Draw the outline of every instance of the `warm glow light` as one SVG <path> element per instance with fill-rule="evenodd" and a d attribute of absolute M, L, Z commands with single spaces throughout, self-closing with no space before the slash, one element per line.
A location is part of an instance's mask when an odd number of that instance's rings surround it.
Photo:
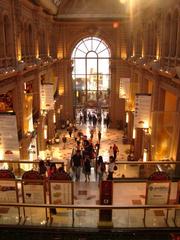
<path fill-rule="evenodd" d="M 144 121 L 143 128 L 149 128 L 149 122 L 148 121 Z"/>
<path fill-rule="evenodd" d="M 56 123 L 56 114 L 54 112 L 53 119 L 53 123 Z"/>
<path fill-rule="evenodd" d="M 119 27 L 119 23 L 117 22 L 113 22 L 113 28 L 118 28 Z"/>
<path fill-rule="evenodd" d="M 125 4 L 126 2 L 126 0 L 120 0 L 121 5 L 122 4 Z"/>
<path fill-rule="evenodd" d="M 60 50 L 58 50 L 57 54 L 57 58 L 60 59 L 64 58 L 63 57 L 63 52 Z"/>
<path fill-rule="evenodd" d="M 133 128 L 133 134 L 132 138 L 135 139 L 136 135 L 136 130 L 137 129 Z"/>
<path fill-rule="evenodd" d="M 47 139 L 47 125 L 45 125 L 44 128 L 44 139 Z"/>
<path fill-rule="evenodd" d="M 144 149 L 143 156 L 143 162 L 147 162 L 148 158 L 148 154 L 147 149 Z"/>
<path fill-rule="evenodd" d="M 122 49 L 121 53 L 121 57 L 123 60 L 127 59 L 127 54 L 126 49 Z"/>
<path fill-rule="evenodd" d="M 159 44 L 160 46 L 159 39 L 157 39 L 157 43 L 156 56 L 157 61 L 158 60 L 160 56 L 159 57 L 160 53 L 160 48 Z"/>
<path fill-rule="evenodd" d="M 17 58 L 19 62 L 22 58 L 21 48 L 21 44 L 20 39 L 18 39 L 17 46 Z"/>
<path fill-rule="evenodd" d="M 65 88 L 61 87 L 59 89 L 59 94 L 61 97 L 64 93 L 64 89 Z"/>
<path fill-rule="evenodd" d="M 141 56 L 144 57 L 144 43 L 142 43 L 142 51 Z"/>
<path fill-rule="evenodd" d="M 46 158 L 46 152 L 44 151 L 39 151 L 39 158 L 43 160 L 47 159 Z"/>
<path fill-rule="evenodd" d="M 38 40 L 36 43 L 35 52 L 36 58 L 39 58 L 39 49 Z"/>
<path fill-rule="evenodd" d="M 126 113 L 126 123 L 130 122 L 129 121 L 129 115 L 127 111 Z"/>

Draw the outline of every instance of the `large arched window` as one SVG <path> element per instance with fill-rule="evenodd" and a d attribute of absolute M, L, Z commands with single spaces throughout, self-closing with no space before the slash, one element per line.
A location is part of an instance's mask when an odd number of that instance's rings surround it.
<path fill-rule="evenodd" d="M 108 47 L 104 41 L 96 37 L 90 37 L 84 39 L 78 43 L 74 49 L 72 54 L 73 66 L 73 71 L 72 76 L 73 80 L 74 102 L 74 106 L 78 108 L 83 106 L 90 107 L 99 107 L 99 108 L 103 107 L 105 108 L 109 106 L 110 79 L 110 71 L 109 67 L 110 55 L 110 51 Z"/>

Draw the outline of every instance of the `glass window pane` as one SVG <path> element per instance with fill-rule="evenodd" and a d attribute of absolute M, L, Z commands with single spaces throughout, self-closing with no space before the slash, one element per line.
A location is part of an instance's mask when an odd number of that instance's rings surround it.
<path fill-rule="evenodd" d="M 99 91 L 98 94 L 98 100 L 100 105 L 106 107 L 104 106 L 108 106 L 109 102 L 109 90 L 105 91 Z"/>
<path fill-rule="evenodd" d="M 98 53 L 106 49 L 108 48 L 106 47 L 108 46 L 104 45 L 105 44 L 101 42 L 101 43 L 98 47 L 96 51 Z"/>
<path fill-rule="evenodd" d="M 109 58 L 110 57 L 110 53 L 109 53 L 108 49 L 105 49 L 105 50 L 99 53 L 98 52 L 98 57 L 101 58 Z"/>
<path fill-rule="evenodd" d="M 98 49 L 99 44 L 101 44 L 101 40 L 100 42 L 99 40 L 94 38 L 92 42 L 93 48 L 93 49 L 91 50 L 96 51 L 97 47 Z"/>
<path fill-rule="evenodd" d="M 97 74 L 89 74 L 91 75 L 87 75 L 87 90 L 97 90 Z"/>
<path fill-rule="evenodd" d="M 85 75 L 73 75 L 73 87 L 78 90 L 85 90 L 86 88 L 86 79 Z"/>
<path fill-rule="evenodd" d="M 78 105 L 85 105 L 86 101 L 86 91 L 77 90 L 75 91 L 76 103 Z"/>
<path fill-rule="evenodd" d="M 80 46 L 79 45 L 78 50 L 84 52 L 85 54 L 89 51 L 88 50 L 84 42 L 82 42 Z"/>
<path fill-rule="evenodd" d="M 98 62 L 98 72 L 104 74 L 109 74 L 109 59 L 99 59 Z"/>
<path fill-rule="evenodd" d="M 106 75 L 100 74 L 98 76 L 98 89 L 101 90 L 105 90 L 109 89 L 110 83 L 110 75 Z"/>
<path fill-rule="evenodd" d="M 97 101 L 97 91 L 87 91 L 87 99 L 88 103 L 90 101 Z"/>
<path fill-rule="evenodd" d="M 84 43 L 86 47 L 88 50 L 88 51 L 92 51 L 92 41 L 91 40 L 87 40 L 85 41 L 84 42 Z"/>
<path fill-rule="evenodd" d="M 85 63 L 85 59 L 75 59 L 74 63 L 73 74 L 85 74 L 86 72 Z"/>
<path fill-rule="evenodd" d="M 74 50 L 72 55 L 73 65 L 73 72 L 72 79 L 73 77 L 74 100 L 74 104 L 79 107 L 85 104 L 89 104 L 89 106 L 96 106 L 99 104 L 103 106 L 108 106 L 109 100 L 110 75 L 109 66 L 110 51 L 106 44 L 100 39 L 95 37 L 89 37 L 81 41 Z"/>
<path fill-rule="evenodd" d="M 89 58 L 91 59 L 87 58 L 87 74 L 97 73 L 97 58 Z M 89 54 L 87 55 L 91 57 L 92 53 L 91 55 Z"/>
<path fill-rule="evenodd" d="M 77 49 L 76 54 L 76 56 L 74 57 L 79 58 L 85 58 L 86 54 L 87 53 L 81 50 L 82 49 Z"/>

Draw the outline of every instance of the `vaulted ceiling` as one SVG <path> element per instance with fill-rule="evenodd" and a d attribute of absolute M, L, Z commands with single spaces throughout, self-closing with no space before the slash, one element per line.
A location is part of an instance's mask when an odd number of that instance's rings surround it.
<path fill-rule="evenodd" d="M 31 1 L 39 5 L 40 5 L 49 13 L 56 16 L 56 18 L 61 19 L 75 19 L 92 18 L 90 19 L 97 18 L 101 19 L 108 18 L 126 18 L 127 14 L 126 5 L 120 2 L 124 2 L 121 0 L 33 0 Z"/>

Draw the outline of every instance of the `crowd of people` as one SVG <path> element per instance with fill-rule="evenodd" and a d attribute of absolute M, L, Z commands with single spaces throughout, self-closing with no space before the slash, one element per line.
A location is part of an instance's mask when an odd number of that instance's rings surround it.
<path fill-rule="evenodd" d="M 99 156 L 99 151 L 101 144 L 101 139 L 102 135 L 100 125 L 97 126 L 97 123 L 101 123 L 102 119 L 108 128 L 110 120 L 108 112 L 102 117 L 100 114 L 94 111 L 90 112 L 83 110 L 79 113 L 79 127 L 81 127 L 81 123 L 85 123 L 89 122 L 89 136 L 85 135 L 82 130 L 77 128 L 77 125 L 73 123 L 69 120 L 66 120 L 65 125 L 67 131 L 67 135 L 65 131 L 59 140 L 60 145 L 65 149 L 69 139 L 74 139 L 75 145 L 72 150 L 72 153 L 68 170 L 68 174 L 71 179 L 76 181 L 80 181 L 81 174 L 84 174 L 85 183 L 86 182 L 90 181 L 91 171 L 92 167 L 94 168 L 95 174 L 99 182 L 106 179 L 111 180 L 113 179 L 113 174 L 116 170 L 116 166 L 115 162 L 117 158 L 117 155 L 119 152 L 118 146 L 115 144 L 109 147 L 109 161 L 104 162 L 102 155 Z M 57 172 L 65 173 L 61 166 L 58 170 L 55 164 L 48 162 L 45 165 L 44 161 L 40 161 L 39 167 L 39 171 L 41 175 L 51 178 L 52 175 Z"/>

